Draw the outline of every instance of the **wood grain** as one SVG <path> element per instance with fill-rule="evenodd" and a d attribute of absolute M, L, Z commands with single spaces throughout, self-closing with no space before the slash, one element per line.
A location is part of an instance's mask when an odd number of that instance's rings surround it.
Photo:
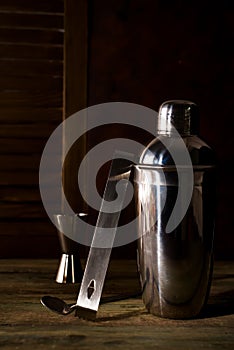
<path fill-rule="evenodd" d="M 51 14 L 38 14 L 34 9 L 34 13 L 26 13 L 28 12 L 22 13 L 12 12 L 12 10 L 8 12 L 1 12 L 0 10 L 0 28 L 54 28 L 58 30 L 58 28 L 63 28 L 63 10 L 62 13 L 55 14 L 54 13 L 52 17 Z"/>
<path fill-rule="evenodd" d="M 27 91 L 31 90 L 34 91 L 43 91 L 44 94 L 51 94 L 51 91 L 57 92 L 59 96 L 60 92 L 61 94 L 62 86 L 62 77 L 56 76 L 43 76 L 38 79 L 38 78 L 33 79 L 29 76 L 20 77 L 4 76 L 3 73 L 0 77 L 0 86 L 5 88 L 3 89 L 6 90 L 14 90 L 18 91 L 23 88 Z"/>
<path fill-rule="evenodd" d="M 2 42 L 0 46 L 0 57 L 7 59 L 14 57 L 14 59 L 30 59 L 43 60 L 41 59 L 48 60 L 61 60 L 63 53 L 63 44 L 53 45 L 49 45 L 51 44 L 46 45 L 39 42 L 31 43 L 20 43 L 18 42 L 14 43 Z"/>
<path fill-rule="evenodd" d="M 59 13 L 63 13 L 63 0 L 44 0 L 33 2 L 30 0 L 21 0 L 20 2 L 17 0 L 1 0 L 1 5 L 0 12 L 10 11 L 13 12 L 21 11 L 28 12 L 43 12 L 48 13 L 52 12 L 53 13 L 57 12 Z"/>
<path fill-rule="evenodd" d="M 49 256 L 49 251 L 54 255 L 58 254 L 58 242 L 56 230 L 48 218 L 42 203 L 39 191 L 39 168 L 41 155 L 47 140 L 55 128 L 62 122 L 63 104 L 63 51 L 64 29 L 64 8 L 63 0 L 51 0 L 33 1 L 25 0 L 19 1 L 11 0 L 7 1 L 3 0 L 0 4 L 0 253 L 0 257 L 45 256 Z M 52 180 L 56 175 L 53 169 L 48 169 L 48 177 Z M 54 157 L 59 156 L 56 151 Z"/>
<path fill-rule="evenodd" d="M 28 123 L 35 124 L 38 122 L 56 123 L 60 123 L 62 119 L 62 105 L 58 108 L 49 107 L 47 108 L 36 107 L 32 109 L 25 106 L 19 109 L 12 105 L 5 108 L 1 108 L 1 123 L 4 124 L 18 124 L 16 125 Z"/>
<path fill-rule="evenodd" d="M 64 63 L 64 113 L 63 118 L 64 120 L 80 110 L 87 107 L 87 90 L 88 68 L 88 3 L 84 0 L 77 1 L 71 0 L 65 0 L 65 16 Z M 70 204 L 75 212 L 79 212 L 86 211 L 87 207 L 81 195 L 76 193 L 74 190 L 74 183 L 77 183 L 77 172 L 74 170 L 81 161 L 86 153 L 87 142 L 85 133 L 82 138 L 82 143 L 74 145 L 73 150 L 66 158 L 66 163 L 63 169 L 63 184 L 65 192 Z M 63 139 L 65 145 L 69 136 L 64 134 Z M 86 174 L 83 175 L 85 178 Z"/>
<path fill-rule="evenodd" d="M 120 0 L 116 2 L 92 0 L 91 5 L 91 18 L 89 74 L 89 105 L 93 105 L 107 102 L 125 101 L 142 105 L 158 111 L 160 104 L 169 99 L 188 99 L 197 103 L 200 110 L 200 135 L 214 150 L 217 156 L 217 166 L 220 171 L 217 177 L 217 192 L 225 194 L 228 200 L 222 200 L 218 195 L 217 202 L 215 252 L 221 258 L 233 257 L 234 236 L 232 235 L 234 224 L 233 216 L 234 208 L 234 188 L 230 176 L 231 172 L 229 164 L 234 159 L 233 116 L 233 101 L 234 51 L 232 47 L 234 28 L 234 1 L 226 1 L 211 5 L 209 1 L 183 0 L 178 1 L 148 0 L 146 7 L 143 1 L 130 1 Z M 95 147 L 95 134 L 90 143 Z M 96 131 L 97 138 L 101 131 Z M 134 132 L 129 134 L 134 138 Z"/>
<path fill-rule="evenodd" d="M 20 77 L 29 76 L 33 79 L 39 79 L 41 75 L 49 76 L 54 75 L 58 76 L 62 76 L 62 71 L 63 65 L 62 61 L 54 60 L 31 60 L 17 59 L 13 58 L 11 59 L 0 59 L 0 71 L 2 75 L 12 77 Z M 33 47 L 30 48 L 33 50 Z M 43 90 L 43 85 L 42 88 Z"/>
<path fill-rule="evenodd" d="M 7 90 L 0 92 L 0 103 L 2 106 L 4 108 L 10 105 L 14 100 L 14 107 L 19 108 L 27 106 L 33 108 L 34 106 L 36 107 L 47 108 L 45 107 L 59 108 L 62 103 L 62 91 L 56 92 L 49 92 L 48 95 L 43 91 L 34 91 L 30 90 L 22 91 L 23 90 L 17 91 L 12 91 Z"/>
<path fill-rule="evenodd" d="M 13 137 L 20 138 L 21 138 L 21 142 L 22 142 L 26 143 L 29 147 L 29 141 L 28 143 L 27 139 L 31 140 L 33 138 L 40 138 L 44 140 L 45 138 L 49 138 L 50 135 L 57 125 L 57 123 L 43 123 L 39 121 L 39 122 L 30 123 L 12 124 L 7 124 L 3 125 L 0 129 L 0 137 L 5 138 Z M 33 110 L 32 112 L 32 117 L 33 115 Z M 17 144 L 14 145 L 17 147 Z M 33 149 L 30 150 L 33 152 Z"/>
<path fill-rule="evenodd" d="M 17 348 L 21 350 L 53 348 L 59 350 L 65 347 L 72 349 L 118 349 L 123 348 L 127 350 L 160 349 L 164 350 L 175 349 L 188 349 L 192 350 L 203 349 L 221 349 L 232 350 L 234 339 L 233 290 L 234 266 L 233 262 L 225 262 L 219 261 L 215 262 L 214 276 L 210 296 L 205 314 L 199 318 L 188 320 L 178 320 L 162 319 L 147 313 L 140 297 L 102 304 L 99 308 L 97 321 L 93 322 L 76 318 L 73 314 L 65 317 L 51 312 L 43 307 L 40 303 L 40 298 L 44 295 L 53 295 L 72 303 L 76 300 L 79 285 L 62 285 L 55 282 L 58 265 L 58 259 L 41 260 L 12 260 L 1 260 L 0 271 L 0 297 L 5 302 L 0 304 L 0 324 L 1 328 L 0 341 L 5 350 Z M 139 284 L 135 261 L 117 260 L 112 259 L 109 268 L 102 296 L 103 301 L 110 297 L 116 297 L 124 293 L 130 295 L 139 290 Z M 86 265 L 84 260 L 81 265 Z"/>
<path fill-rule="evenodd" d="M 63 32 L 62 30 L 54 29 L 38 29 L 36 28 L 30 29 L 12 28 L 8 27 L 10 28 L 0 28 L 0 42 L 19 42 L 26 43 L 24 42 L 31 43 L 40 42 L 44 44 L 61 44 L 63 41 Z"/>

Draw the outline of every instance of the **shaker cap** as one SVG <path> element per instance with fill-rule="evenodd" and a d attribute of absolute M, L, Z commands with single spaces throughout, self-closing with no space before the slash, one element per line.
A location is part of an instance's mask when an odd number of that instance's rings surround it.
<path fill-rule="evenodd" d="M 157 124 L 157 130 L 159 134 L 169 134 L 173 133 L 172 125 L 177 130 L 179 134 L 183 135 L 198 134 L 198 127 L 199 121 L 198 114 L 198 106 L 193 102 L 186 100 L 170 100 L 166 101 L 160 106 Z"/>

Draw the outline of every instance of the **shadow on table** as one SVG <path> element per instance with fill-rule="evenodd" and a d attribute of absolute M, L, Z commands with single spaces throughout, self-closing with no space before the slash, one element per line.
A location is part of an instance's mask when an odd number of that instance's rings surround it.
<path fill-rule="evenodd" d="M 204 311 L 197 317 L 195 318 L 201 319 L 210 318 L 229 315 L 234 314 L 234 290 L 230 290 L 225 292 L 210 296 L 208 303 L 204 309 Z M 141 310 L 132 311 L 112 316 L 98 318 L 96 321 L 100 322 L 107 321 L 120 320 L 127 319 L 130 317 L 144 315 L 149 313 L 144 309 L 139 309 Z"/>
<path fill-rule="evenodd" d="M 203 312 L 200 317 L 201 318 L 209 318 L 221 316 L 230 315 L 234 313 L 234 289 L 228 291 L 213 295 L 211 295 L 205 308 Z"/>
<path fill-rule="evenodd" d="M 201 314 L 197 317 L 195 318 L 201 319 L 217 317 L 221 316 L 225 316 L 234 314 L 234 289 L 228 291 L 216 294 L 209 297 L 208 303 Z M 148 313 L 145 308 L 137 310 L 128 312 L 127 312 L 120 315 L 116 315 L 108 317 L 103 317 L 98 319 L 97 321 L 123 320 L 133 316 L 138 316 L 143 315 Z"/>

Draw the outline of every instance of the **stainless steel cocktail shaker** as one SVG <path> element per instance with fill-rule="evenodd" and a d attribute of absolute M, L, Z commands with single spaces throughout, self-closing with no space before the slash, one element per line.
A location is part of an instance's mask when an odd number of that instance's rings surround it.
<path fill-rule="evenodd" d="M 138 263 L 143 295 L 143 302 L 150 313 L 163 317 L 181 319 L 194 317 L 200 314 L 208 298 L 212 276 L 215 198 L 215 158 L 213 150 L 197 136 L 198 130 L 198 106 L 192 102 L 181 100 L 174 100 L 163 103 L 160 107 L 157 123 L 157 137 L 149 144 L 141 155 L 139 164 L 135 166 L 134 182 L 136 191 L 136 202 L 138 217 Z M 183 153 L 188 152 L 191 162 L 191 167 L 184 161 Z M 168 224 L 176 207 L 177 212 L 171 223 L 172 230 L 168 230 Z M 185 182 L 192 170 L 192 183 Z M 189 199 L 188 207 L 184 209 L 184 202 Z M 179 155 L 176 159 L 171 153 Z M 192 190 L 188 191 L 192 185 Z"/>

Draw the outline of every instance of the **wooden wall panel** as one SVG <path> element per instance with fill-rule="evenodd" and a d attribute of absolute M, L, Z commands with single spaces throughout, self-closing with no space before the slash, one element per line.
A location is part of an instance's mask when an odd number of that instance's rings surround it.
<path fill-rule="evenodd" d="M 88 0 L 82 0 L 76 1 L 72 0 L 65 0 L 65 28 L 64 67 L 64 113 L 63 118 L 65 119 L 87 106 L 87 86 L 88 44 L 88 23 L 87 19 L 88 13 Z M 74 144 L 71 151 L 68 154 L 64 163 L 63 174 L 63 181 L 64 191 L 67 199 L 74 212 L 85 212 L 87 208 L 86 204 L 78 191 L 74 191 L 77 187 L 77 174 L 78 166 L 86 153 L 86 135 L 83 135 L 80 142 Z M 66 144 L 66 138 L 64 134 L 64 144 Z M 84 178 L 87 174 L 83 174 Z"/>
<path fill-rule="evenodd" d="M 233 95 L 234 57 L 233 53 L 234 31 L 234 2 L 227 0 L 216 2 L 196 0 L 165 1 L 167 0 L 125 1 L 93 0 L 90 11 L 89 82 L 89 90 L 88 101 L 89 105 L 115 101 L 124 101 L 144 105 L 157 111 L 161 103 L 169 99 L 191 99 L 200 106 L 200 134 L 215 151 L 217 155 L 218 174 L 217 179 L 217 204 L 215 250 L 216 257 L 225 258 L 233 258 L 234 234 L 234 220 L 233 216 L 234 204 L 233 171 L 230 166 L 234 159 L 233 116 L 234 104 Z M 102 131 L 98 130 L 88 142 L 94 147 Z M 113 135 L 113 128 L 109 127 L 109 135 Z M 134 130 L 128 137 L 135 137 Z M 123 133 L 123 128 L 119 132 L 119 138 Z"/>
<path fill-rule="evenodd" d="M 64 18 L 64 5 L 63 0 L 44 0 L 40 1 L 22 0 L 1 0 L 0 5 L 0 257 L 52 257 L 60 254 L 56 229 L 49 220 L 41 202 L 38 183 L 40 158 L 46 142 L 51 133 L 62 120 L 63 110 L 63 62 Z M 50 174 L 54 176 L 52 168 Z"/>
<path fill-rule="evenodd" d="M 233 55 L 232 51 L 234 14 L 233 2 L 225 0 L 220 4 L 191 0 L 172 1 L 158 0 L 137 1 L 81 0 L 66 0 L 67 27 L 65 53 L 66 69 L 63 75 L 64 62 L 63 55 L 64 5 L 63 0 L 1 0 L 0 5 L 0 152 L 1 160 L 6 166 L 1 165 L 0 176 L 0 257 L 21 256 L 51 256 L 58 253 L 58 245 L 55 229 L 43 212 L 38 185 L 38 160 L 48 137 L 53 130 L 62 120 L 87 105 L 91 105 L 113 101 L 124 101 L 142 104 L 157 110 L 161 102 L 171 98 L 185 98 L 193 100 L 199 104 L 201 111 L 201 134 L 216 151 L 219 171 L 217 181 L 217 213 L 215 250 L 218 257 L 227 258 L 233 256 L 233 190 L 231 186 L 233 174 L 229 167 L 233 156 L 233 132 L 232 128 L 233 96 Z M 64 186 L 70 194 L 75 177 L 73 166 L 77 153 L 73 151 L 64 174 Z M 98 129 L 96 133 L 92 132 L 88 142 L 91 149 L 100 138 L 101 133 Z M 74 193 L 70 199 L 75 209 L 79 209 Z M 89 34 L 87 30 L 87 4 L 89 4 Z M 85 154 L 86 140 L 81 144 L 81 154 Z M 110 136 L 113 130 L 107 130 L 104 135 Z M 87 59 L 89 66 L 87 82 Z M 89 37 L 89 47 L 87 47 L 87 37 Z M 118 130 L 120 138 L 123 130 Z M 18 167 L 22 158 L 22 168 Z M 51 177 L 55 176 L 51 170 Z"/>

